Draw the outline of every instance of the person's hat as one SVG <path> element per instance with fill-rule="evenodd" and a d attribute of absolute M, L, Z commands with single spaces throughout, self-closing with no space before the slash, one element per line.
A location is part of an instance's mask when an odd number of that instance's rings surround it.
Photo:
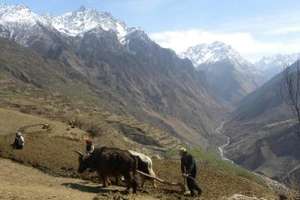
<path fill-rule="evenodd" d="M 92 144 L 92 140 L 90 139 L 86 139 L 86 144 Z"/>
<path fill-rule="evenodd" d="M 19 131 L 17 131 L 16 134 L 16 136 L 21 136 L 23 134 Z"/>
<path fill-rule="evenodd" d="M 180 147 L 179 151 L 184 153 L 187 152 L 186 148 L 182 147 Z"/>

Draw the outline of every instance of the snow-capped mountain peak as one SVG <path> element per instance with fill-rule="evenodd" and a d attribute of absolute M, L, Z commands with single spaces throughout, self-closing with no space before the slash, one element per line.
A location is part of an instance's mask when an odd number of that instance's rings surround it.
<path fill-rule="evenodd" d="M 127 33 L 127 29 L 126 25 L 122 22 L 114 18 L 110 13 L 106 12 L 100 12 L 94 9 L 89 9 L 84 7 L 80 7 L 79 9 L 73 12 L 69 12 L 64 14 L 60 16 L 54 17 L 52 19 L 52 25 L 59 31 L 70 36 L 76 36 L 84 34 L 84 33 L 93 29 L 97 27 L 101 27 L 104 31 L 114 31 L 118 36 L 120 38 L 124 37 Z"/>
<path fill-rule="evenodd" d="M 298 59 L 300 59 L 300 53 L 295 53 L 293 54 L 289 54 L 285 55 L 279 54 L 272 56 L 266 57 L 266 56 L 264 57 L 256 63 L 257 66 L 261 68 L 261 70 L 266 70 L 271 67 L 281 67 L 283 70 L 283 68 L 292 64 Z"/>
<path fill-rule="evenodd" d="M 47 24 L 47 20 L 44 18 L 33 12 L 27 7 L 23 5 L 10 5 L 12 6 L 5 5 L 1 5 L 0 8 L 0 24 L 5 26 L 13 24 L 32 26 L 36 25 L 37 23 L 46 24 Z"/>
<path fill-rule="evenodd" d="M 22 5 L 0 5 L 0 27 L 3 33 L 0 34 L 0 36 L 12 38 L 21 44 L 26 45 L 26 41 L 29 37 L 29 35 L 37 35 L 39 31 L 42 31 L 41 25 L 45 27 L 50 30 L 55 30 L 65 35 L 74 37 L 78 36 L 82 36 L 83 34 L 92 30 L 95 31 L 99 30 L 103 31 L 112 31 L 117 35 L 120 42 L 124 43 L 126 35 L 130 32 L 130 28 L 127 27 L 125 23 L 113 17 L 110 13 L 97 11 L 96 9 L 92 9 L 81 7 L 75 11 L 66 13 L 59 16 L 41 15 L 35 13 L 27 7 Z"/>
<path fill-rule="evenodd" d="M 265 79 L 266 81 L 282 71 L 285 67 L 289 66 L 295 62 L 299 59 L 300 59 L 300 53 L 296 53 L 292 54 L 285 54 L 287 55 L 279 54 L 271 56 L 266 56 L 261 59 L 257 62 L 256 61 L 255 65 L 257 69 L 262 71 L 265 77 Z"/>
<path fill-rule="evenodd" d="M 228 61 L 235 62 L 241 64 L 245 64 L 249 65 L 250 63 L 244 59 L 241 55 L 230 46 L 222 42 L 217 41 L 210 44 L 201 44 L 188 48 L 187 51 L 182 54 L 181 57 L 190 59 L 194 65 L 196 67 L 202 64 L 206 64 L 215 63 L 221 61 Z"/>

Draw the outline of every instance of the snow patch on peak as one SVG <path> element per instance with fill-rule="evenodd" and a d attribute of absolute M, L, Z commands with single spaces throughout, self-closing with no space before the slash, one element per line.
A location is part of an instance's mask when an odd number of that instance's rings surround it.
<path fill-rule="evenodd" d="M 119 39 L 123 38 L 127 33 L 127 29 L 126 24 L 114 18 L 110 13 L 106 12 L 100 12 L 95 9 L 89 9 L 84 7 L 80 7 L 79 9 L 73 12 L 69 12 L 64 14 L 60 16 L 54 17 L 52 19 L 52 25 L 59 31 L 67 35 L 71 36 L 75 36 L 82 35 L 86 32 L 99 27 L 106 31 L 114 31 L 117 35 Z"/>
<path fill-rule="evenodd" d="M 6 26 L 11 24 L 24 25 L 29 26 L 33 26 L 39 23 L 43 24 L 47 24 L 47 20 L 31 11 L 29 8 L 23 5 L 1 5 L 0 8 L 0 24 Z"/>
<path fill-rule="evenodd" d="M 274 76 L 279 73 L 286 67 L 291 65 L 299 59 L 300 59 L 300 53 L 296 53 L 292 54 L 287 54 L 285 55 L 281 54 L 277 54 L 272 56 L 264 57 L 257 62 L 255 64 L 256 68 L 261 71 L 264 74 L 265 78 L 266 81 L 270 79 Z"/>
<path fill-rule="evenodd" d="M 288 55 L 279 54 L 273 55 L 275 56 L 264 57 L 255 64 L 262 70 L 267 70 L 272 67 L 281 67 L 283 70 L 283 68 L 288 66 L 292 64 L 299 59 L 300 59 L 300 53 L 296 53 L 292 54 L 286 54 Z"/>
<path fill-rule="evenodd" d="M 50 30 L 55 30 L 67 36 L 75 37 L 82 36 L 86 33 L 92 31 L 101 34 L 102 31 L 108 31 L 116 34 L 120 43 L 124 45 L 128 39 L 127 35 L 131 35 L 135 31 L 140 31 L 140 29 L 127 27 L 125 23 L 115 18 L 109 12 L 101 12 L 95 9 L 81 7 L 75 11 L 65 13 L 59 16 L 44 15 L 40 15 L 33 12 L 27 7 L 22 5 L 0 5 L 0 26 L 4 33 L 0 35 L 10 38 L 22 38 L 22 44 L 26 42 L 30 35 L 35 35 L 42 30 L 40 25 L 42 25 Z M 141 34 L 141 39 L 147 38 Z"/>
<path fill-rule="evenodd" d="M 236 51 L 229 45 L 226 44 L 222 42 L 217 41 L 210 44 L 201 44 L 188 48 L 187 51 L 182 54 L 181 57 L 185 58 L 189 58 L 191 60 L 195 67 L 197 67 L 202 64 L 210 64 L 222 61 L 228 61 L 233 62 L 240 65 L 249 65 L 250 63 L 246 60 Z"/>

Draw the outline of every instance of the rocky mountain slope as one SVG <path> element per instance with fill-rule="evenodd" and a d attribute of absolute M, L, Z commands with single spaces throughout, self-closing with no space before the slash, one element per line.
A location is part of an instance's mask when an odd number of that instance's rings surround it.
<path fill-rule="evenodd" d="M 234 105 L 246 95 L 255 90 L 261 83 L 261 72 L 256 69 L 251 63 L 246 60 L 236 51 L 232 47 L 221 42 L 216 42 L 209 44 L 201 44 L 190 48 L 181 56 L 191 59 L 191 60 L 199 73 L 203 73 L 207 81 L 207 85 L 217 98 L 223 103 L 230 105 Z"/>
<path fill-rule="evenodd" d="M 289 172 L 300 164 L 300 155 L 298 149 L 300 142 L 298 134 L 298 127 L 295 119 L 290 107 L 285 104 L 283 98 L 286 92 L 283 88 L 283 74 L 281 73 L 266 83 L 260 88 L 244 98 L 233 113 L 232 118 L 225 126 L 226 134 L 231 138 L 230 145 L 226 148 L 228 156 L 232 158 L 236 162 L 252 170 L 265 174 L 270 177 L 276 178 L 281 181 L 285 179 Z M 293 64 L 291 68 L 296 67 Z"/>

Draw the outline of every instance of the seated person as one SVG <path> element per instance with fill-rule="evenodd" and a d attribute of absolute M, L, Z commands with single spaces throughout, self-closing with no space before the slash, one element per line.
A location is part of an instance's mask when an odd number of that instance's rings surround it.
<path fill-rule="evenodd" d="M 23 149 L 23 148 L 25 144 L 25 142 L 24 137 L 23 137 L 21 132 L 19 130 L 16 134 L 16 136 L 13 144 L 12 145 L 14 149 Z"/>

